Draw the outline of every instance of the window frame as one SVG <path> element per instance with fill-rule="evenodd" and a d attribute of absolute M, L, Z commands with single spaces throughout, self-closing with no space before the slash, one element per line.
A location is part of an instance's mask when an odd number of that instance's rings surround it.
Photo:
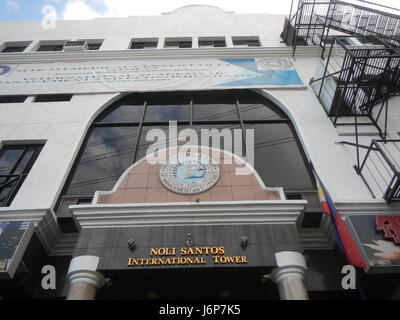
<path fill-rule="evenodd" d="M 5 198 L 4 204 L 0 203 L 0 207 L 9 207 L 12 203 L 31 170 L 32 169 L 45 145 L 44 143 L 35 143 L 31 144 L 5 144 L 1 145 L 0 154 L 0 160 L 5 152 L 10 149 L 23 149 L 23 151 L 14 164 L 12 168 L 9 173 L 5 174 L 0 174 L 0 179 L 6 178 L 5 182 L 0 182 L 0 190 L 10 184 L 16 182 L 11 188 L 8 194 Z M 19 174 L 15 172 L 21 162 L 26 154 L 31 148 L 34 148 L 33 153 Z M 6 181 L 10 179 L 12 181 Z"/>

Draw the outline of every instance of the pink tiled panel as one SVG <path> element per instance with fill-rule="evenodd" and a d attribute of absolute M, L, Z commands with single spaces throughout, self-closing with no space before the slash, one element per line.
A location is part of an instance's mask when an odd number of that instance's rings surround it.
<path fill-rule="evenodd" d="M 174 193 L 168 190 L 161 184 L 158 174 L 160 166 L 159 164 L 150 164 L 145 160 L 140 163 L 132 169 L 126 176 L 116 191 L 109 195 L 100 195 L 97 202 L 99 204 L 147 203 L 168 202 L 190 202 L 198 200 L 203 201 L 229 201 L 262 200 L 280 200 L 279 192 L 264 191 L 259 184 L 254 174 L 244 175 L 239 175 L 234 171 L 238 168 L 243 168 L 243 164 L 239 165 L 234 162 L 225 164 L 223 160 L 223 156 L 214 153 L 213 158 L 215 160 L 222 157 L 220 165 L 220 176 L 218 182 L 210 189 L 200 194 L 194 195 L 182 195 Z"/>

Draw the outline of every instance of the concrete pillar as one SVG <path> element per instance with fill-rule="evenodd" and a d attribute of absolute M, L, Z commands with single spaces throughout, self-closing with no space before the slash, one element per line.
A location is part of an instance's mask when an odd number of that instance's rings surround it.
<path fill-rule="evenodd" d="M 98 265 L 99 257 L 93 256 L 79 256 L 72 259 L 69 267 L 68 274 L 68 280 L 70 285 L 67 297 L 67 300 L 94 300 L 98 289 L 104 286 L 105 281 L 103 275 L 96 271 Z"/>
<path fill-rule="evenodd" d="M 276 268 L 272 271 L 271 278 L 278 286 L 281 300 L 307 300 L 309 299 L 304 280 L 307 268 L 304 257 L 301 253 L 288 251 L 284 251 L 275 254 L 277 262 L 278 268 Z"/>

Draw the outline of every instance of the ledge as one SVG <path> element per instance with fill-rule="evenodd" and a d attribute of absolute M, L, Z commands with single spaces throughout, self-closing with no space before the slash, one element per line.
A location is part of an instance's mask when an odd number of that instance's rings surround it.
<path fill-rule="evenodd" d="M 3 64 L 24 63 L 46 63 L 58 61 L 82 61 L 105 60 L 142 59 L 146 60 L 153 59 L 193 58 L 237 58 L 260 57 L 292 57 L 293 48 L 284 46 L 286 47 L 259 47 L 237 48 L 233 47 L 217 48 L 199 48 L 177 49 L 163 49 L 125 50 L 109 50 L 74 52 L 40 52 L 6 53 L 0 53 L 0 58 Z M 303 56 L 311 56 L 320 57 L 321 53 L 321 47 L 317 46 L 305 46 L 296 48 L 296 57 Z"/>
<path fill-rule="evenodd" d="M 140 226 L 168 226 L 191 225 L 216 225 L 255 224 L 264 223 L 268 224 L 281 223 L 296 223 L 298 217 L 304 209 L 307 201 L 303 200 L 293 201 L 267 200 L 269 201 L 253 201 L 249 202 L 241 201 L 219 202 L 205 202 L 199 203 L 191 202 L 169 203 L 136 204 L 118 205 L 77 205 L 69 207 L 72 212 L 74 217 L 81 228 L 98 228 Z"/>

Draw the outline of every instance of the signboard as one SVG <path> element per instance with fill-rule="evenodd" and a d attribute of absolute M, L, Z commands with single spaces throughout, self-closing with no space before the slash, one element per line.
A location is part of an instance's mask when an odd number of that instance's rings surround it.
<path fill-rule="evenodd" d="M 304 89 L 305 87 L 297 72 L 288 58 L 264 58 L 224 59 L 206 58 L 204 59 L 195 59 L 133 60 L 124 60 L 84 61 L 60 63 L 14 64 L 0 65 L 0 94 L 16 95 L 21 94 L 64 93 L 100 93 L 142 91 L 208 90 L 213 89 L 246 88 L 279 88 L 283 87 Z"/>
<path fill-rule="evenodd" d="M 380 220 L 374 215 L 358 215 L 356 216 L 350 216 L 346 218 L 345 222 L 352 236 L 369 271 L 374 272 L 400 272 L 400 245 L 394 241 L 395 239 L 389 239 L 377 224 Z"/>
<path fill-rule="evenodd" d="M 223 265 L 228 264 L 246 264 L 248 263 L 246 255 L 234 256 L 226 255 L 226 250 L 224 246 L 207 246 L 203 247 L 187 247 L 175 248 L 177 247 L 169 248 L 151 248 L 148 257 L 133 258 L 133 257 L 128 258 L 128 267 L 143 266 L 165 266 L 186 265 L 190 265 L 194 266 L 198 265 L 217 264 Z"/>
<path fill-rule="evenodd" d="M 28 221 L 0 221 L 0 278 L 10 279 L 13 278 L 19 264 L 27 246 L 33 233 L 33 225 Z"/>
<path fill-rule="evenodd" d="M 275 253 L 283 251 L 302 251 L 301 245 L 296 225 L 283 223 L 265 224 L 177 226 L 172 224 L 168 226 L 136 227 L 106 228 L 82 228 L 76 245 L 74 255 L 95 255 L 100 257 L 98 271 L 123 270 L 146 270 L 155 269 L 159 270 L 200 269 L 273 267 L 277 265 Z M 108 244 L 100 247 L 101 243 Z"/>

